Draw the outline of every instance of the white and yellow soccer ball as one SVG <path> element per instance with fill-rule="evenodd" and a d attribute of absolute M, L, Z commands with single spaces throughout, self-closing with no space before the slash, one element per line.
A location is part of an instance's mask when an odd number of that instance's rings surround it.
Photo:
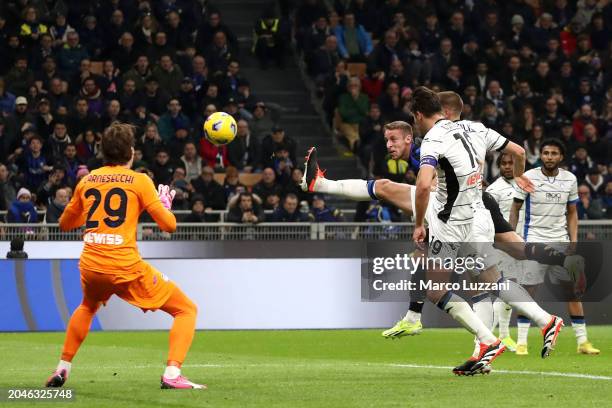
<path fill-rule="evenodd" d="M 203 125 L 205 137 L 213 144 L 219 146 L 228 144 L 235 138 L 237 131 L 237 125 L 235 120 L 231 115 L 224 112 L 214 112 L 206 120 Z"/>

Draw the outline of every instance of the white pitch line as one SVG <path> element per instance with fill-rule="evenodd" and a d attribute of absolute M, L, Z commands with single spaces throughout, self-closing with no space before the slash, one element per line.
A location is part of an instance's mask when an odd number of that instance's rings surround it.
<path fill-rule="evenodd" d="M 353 363 L 332 363 L 304 362 L 302 363 L 292 364 L 292 367 L 325 367 L 336 368 L 344 366 L 392 367 L 397 368 L 427 369 L 444 370 L 452 370 L 452 366 L 424 365 L 420 364 L 380 363 L 357 362 Z M 510 370 L 498 369 L 493 369 L 492 373 L 516 375 L 530 375 L 548 377 L 558 377 L 582 379 L 595 380 L 612 381 L 612 376 L 595 375 L 576 373 L 569 373 L 550 371 Z M 192 364 L 185 364 L 182 368 L 271 368 L 275 367 L 282 368 L 288 366 L 284 363 L 272 363 L 256 364 L 250 363 L 242 364 L 238 363 L 234 364 L 216 364 L 194 363 Z M 163 364 L 126 365 L 122 364 L 111 366 L 91 366 L 87 365 L 79 366 L 74 366 L 80 370 L 91 370 L 142 369 L 163 369 Z M 21 369 L 12 367 L 10 368 L 5 368 L 5 371 L 40 371 L 36 368 Z"/>
<path fill-rule="evenodd" d="M 576 378 L 598 380 L 603 380 L 612 381 L 612 377 L 608 376 L 593 375 L 576 373 L 568 373 L 549 371 L 538 371 L 493 369 L 491 373 L 511 374 L 534 375 L 556 377 Z M 439 369 L 450 370 L 454 367 L 429 365 L 407 364 L 390 364 L 388 366 L 423 369 Z"/>

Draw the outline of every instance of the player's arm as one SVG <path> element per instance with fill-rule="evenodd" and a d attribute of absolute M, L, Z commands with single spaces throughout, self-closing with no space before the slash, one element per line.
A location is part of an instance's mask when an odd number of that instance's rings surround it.
<path fill-rule="evenodd" d="M 529 178 L 524 175 L 526 162 L 526 154 L 524 148 L 513 142 L 508 141 L 507 145 L 503 148 L 502 152 L 510 154 L 513 156 L 513 172 L 515 180 L 518 186 L 523 190 L 529 192 L 535 192 L 535 187 L 533 183 Z"/>
<path fill-rule="evenodd" d="M 429 198 L 431 190 L 432 182 L 435 176 L 435 168 L 431 165 L 422 163 L 421 167 L 418 174 L 416 183 L 415 204 L 415 235 L 418 229 L 424 229 L 424 221 L 427 208 L 428 208 Z M 422 240 L 424 239 L 424 235 L 417 237 Z"/>
<path fill-rule="evenodd" d="M 515 197 L 512 204 L 510 211 L 509 218 L 509 222 L 513 229 L 514 230 L 516 230 L 518 223 L 520 211 L 522 207 L 523 203 L 524 200 Z"/>
<path fill-rule="evenodd" d="M 59 226 L 61 231 L 68 231 L 82 226 L 85 222 L 86 215 L 84 210 L 81 193 L 81 187 L 84 183 L 80 182 L 76 187 L 72 198 L 64 210 L 59 220 Z"/>
<path fill-rule="evenodd" d="M 143 207 L 151 216 L 160 228 L 162 231 L 171 233 L 176 230 L 176 219 L 173 213 L 163 205 L 151 179 L 144 174 L 140 180 L 143 180 L 142 188 L 140 193 L 141 203 Z"/>
<path fill-rule="evenodd" d="M 578 220 L 576 204 L 572 203 L 567 205 L 567 213 L 566 215 L 568 228 L 568 232 L 571 242 L 577 242 L 578 238 L 577 234 L 578 226 Z"/>

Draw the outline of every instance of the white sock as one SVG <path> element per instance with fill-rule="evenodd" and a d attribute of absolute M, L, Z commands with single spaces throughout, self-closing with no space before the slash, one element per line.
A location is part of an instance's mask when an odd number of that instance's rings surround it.
<path fill-rule="evenodd" d="M 372 198 L 368 190 L 368 181 L 359 179 L 331 180 L 322 177 L 317 180 L 315 184 L 315 192 L 325 193 L 333 195 L 337 195 L 357 201 L 370 201 Z"/>
<path fill-rule="evenodd" d="M 499 325 L 499 337 L 503 339 L 510 336 L 509 327 L 511 317 L 512 313 L 512 307 L 504 302 L 504 301 L 498 298 L 494 303 L 494 311 L 497 321 Z"/>
<path fill-rule="evenodd" d="M 573 329 L 576 337 L 577 345 L 580 345 L 588 340 L 587 337 L 587 333 L 586 324 L 583 316 L 572 316 L 571 319 Z"/>
<path fill-rule="evenodd" d="M 518 316 L 517 319 L 518 334 L 517 343 L 520 344 L 527 344 L 528 335 L 530 324 L 530 320 L 525 318 L 525 317 Z"/>
<path fill-rule="evenodd" d="M 71 368 L 71 362 L 60 360 L 57 366 L 57 370 L 66 370 L 68 376 L 70 374 Z"/>
<path fill-rule="evenodd" d="M 477 317 L 484 323 L 487 328 L 492 329 L 493 321 L 493 305 L 490 297 L 488 293 L 484 293 L 472 297 L 472 307 Z M 475 339 L 475 348 L 473 353 L 473 357 L 478 357 L 480 353 L 480 343 L 476 337 Z"/>
<path fill-rule="evenodd" d="M 488 345 L 497 341 L 497 339 L 482 321 L 475 314 L 464 299 L 451 292 L 448 292 L 438 304 L 438 307 L 445 311 L 465 328 L 476 336 L 480 342 Z"/>
<path fill-rule="evenodd" d="M 415 323 L 421 319 L 421 313 L 418 313 L 411 310 L 408 310 L 408 311 L 405 316 L 402 320 L 403 320 L 410 323 Z"/>
<path fill-rule="evenodd" d="M 179 367 L 170 365 L 166 367 L 166 368 L 163 375 L 164 377 L 170 379 L 174 379 L 181 375 L 181 370 Z"/>
<path fill-rule="evenodd" d="M 533 299 L 529 294 L 522 286 L 515 282 L 508 280 L 500 280 L 498 283 L 508 284 L 509 289 L 505 290 L 499 290 L 498 297 L 506 303 L 517 310 L 517 312 L 527 317 L 541 328 L 545 327 L 551 320 L 552 316 L 541 308 Z"/>

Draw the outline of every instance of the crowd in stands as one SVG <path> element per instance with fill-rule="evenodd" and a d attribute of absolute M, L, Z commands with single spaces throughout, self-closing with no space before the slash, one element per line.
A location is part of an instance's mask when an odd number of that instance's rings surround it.
<path fill-rule="evenodd" d="M 114 121 L 133 123 L 137 138 L 133 169 L 147 174 L 157 183 L 170 184 L 177 192 L 173 209 L 192 211 L 183 221 L 208 222 L 220 219 L 207 210 L 230 210 L 230 218 L 246 211 L 248 200 L 255 209 L 250 216 L 238 215 L 237 222 L 297 221 L 306 220 L 309 209 L 295 212 L 295 203 L 311 205 L 312 197 L 304 195 L 298 185 L 302 174 L 296 167 L 297 143 L 278 126 L 279 108 L 258 99 L 241 70 L 238 39 L 215 6 L 201 0 L 128 1 L 124 0 L 78 1 L 68 0 L 42 1 L 1 1 L 0 8 L 0 208 L 2 221 L 24 223 L 57 222 L 78 181 L 104 164 L 98 143 L 106 127 Z M 289 36 L 272 9 L 265 9 L 255 23 L 252 51 L 264 69 L 274 62 L 282 68 Z M 217 147 L 204 138 L 203 123 L 210 114 L 219 110 L 232 114 L 237 122 L 237 137 L 230 145 Z M 261 180 L 251 190 L 240 183 L 240 174 L 261 174 Z M 260 209 L 276 210 L 264 218 Z M 310 218 L 319 217 L 314 207 Z"/>
<path fill-rule="evenodd" d="M 295 10 L 296 42 L 320 95 L 329 123 L 349 149 L 355 152 L 371 177 L 386 177 L 398 181 L 413 182 L 418 169 L 416 161 L 393 161 L 387 156 L 381 126 L 392 120 L 411 120 L 410 97 L 415 86 L 424 85 L 439 90 L 451 90 L 460 94 L 465 102 L 463 118 L 480 121 L 526 148 L 529 169 L 539 165 L 539 143 L 543 138 L 554 137 L 561 139 L 567 147 L 565 166 L 575 173 L 583 192 L 579 206 L 581 219 L 612 218 L 612 2 L 605 0 L 470 0 L 364 0 L 344 1 L 302 0 Z M 499 173 L 493 155 L 488 159 L 487 180 L 492 181 Z"/>
<path fill-rule="evenodd" d="M 259 98 L 240 68 L 245 53 L 252 52 L 262 69 L 283 68 L 292 40 L 319 92 L 327 119 L 372 176 L 414 182 L 419 158 L 393 161 L 387 157 L 381 125 L 390 120 L 411 120 L 409 98 L 417 85 L 459 92 L 465 101 L 464 117 L 484 123 L 526 147 L 529 167 L 538 166 L 538 142 L 549 136 L 561 138 L 569 150 L 564 163 L 580 178 L 580 218 L 612 218 L 612 51 L 611 38 L 612 6 L 607 0 L 434 0 L 279 0 L 278 7 L 266 8 L 254 20 L 252 48 L 240 50 L 239 41 L 218 10 L 206 0 L 98 0 L 9 0 L 0 2 L 0 209 L 8 222 L 56 222 L 78 181 L 103 164 L 99 144 L 101 134 L 112 121 L 131 122 L 136 131 L 134 170 L 148 174 L 156 183 L 170 184 L 177 192 L 173 209 L 191 211 L 184 221 L 213 222 L 219 218 L 208 210 L 228 210 L 233 221 L 248 223 L 266 221 L 343 220 L 342 214 L 325 204 L 325 198 L 302 193 L 296 140 L 279 126 L 279 106 Z M 205 139 L 202 125 L 208 116 L 219 109 L 229 113 L 237 120 L 238 137 L 227 146 L 216 147 Z M 377 203 L 363 203 L 358 209 L 358 220 L 392 220 L 398 217 Z M 489 181 L 498 175 L 493 156 L 486 174 Z M 253 185 L 241 182 L 245 175 L 257 175 Z"/>

